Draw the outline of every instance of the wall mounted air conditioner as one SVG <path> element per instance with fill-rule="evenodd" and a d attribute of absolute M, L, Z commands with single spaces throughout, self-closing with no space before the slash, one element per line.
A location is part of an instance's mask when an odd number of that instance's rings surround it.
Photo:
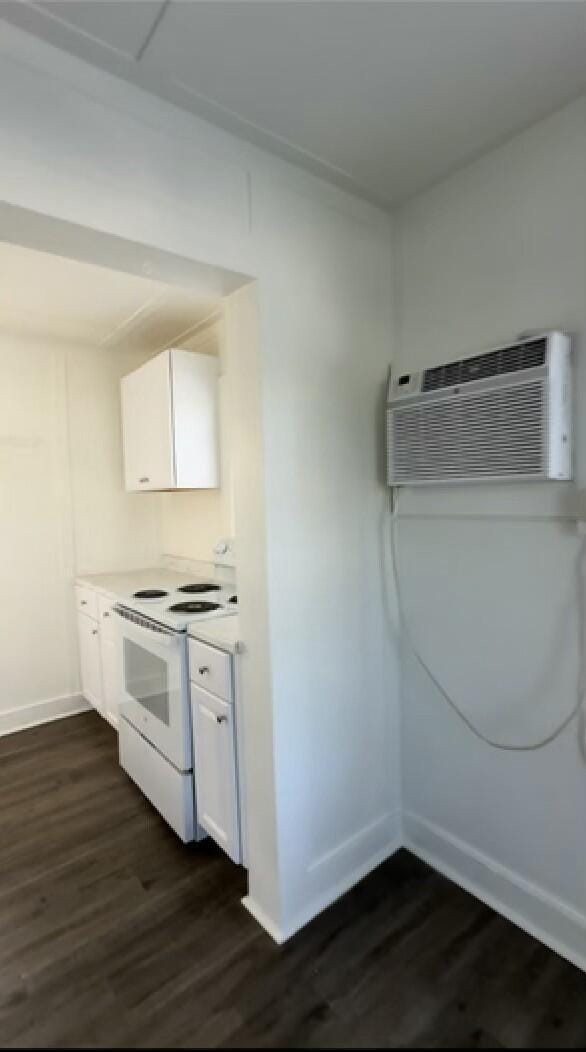
<path fill-rule="evenodd" d="M 570 338 L 561 332 L 547 332 L 534 337 L 419 372 L 389 376 L 386 418 L 387 442 L 387 478 L 389 485 L 479 481 L 571 479 L 572 467 Z"/>

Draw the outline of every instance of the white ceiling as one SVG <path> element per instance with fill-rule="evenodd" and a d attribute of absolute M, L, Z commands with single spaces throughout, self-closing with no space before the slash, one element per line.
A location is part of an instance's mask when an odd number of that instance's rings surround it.
<path fill-rule="evenodd" d="M 186 346 L 192 331 L 218 311 L 219 303 L 196 295 L 182 288 L 41 252 L 0 241 L 0 330 L 32 338 L 53 339 L 77 345 L 116 350 L 120 348 L 155 352 L 170 346 Z"/>
<path fill-rule="evenodd" d="M 18 25 L 205 118 L 380 203 L 393 204 L 420 191 L 524 127 L 586 90 L 586 4 L 577 0 L 467 0 L 404 0 L 400 2 L 321 2 L 249 2 L 154 0 L 79 0 L 32 3 L 0 1 L 0 13 Z"/>

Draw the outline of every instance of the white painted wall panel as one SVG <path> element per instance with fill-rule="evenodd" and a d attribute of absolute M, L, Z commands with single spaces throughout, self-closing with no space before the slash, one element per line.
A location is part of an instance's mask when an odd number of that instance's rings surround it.
<path fill-rule="evenodd" d="M 139 364 L 140 356 L 66 346 L 54 342 L 30 341 L 0 332 L 0 573 L 4 598 L 0 607 L 0 666 L 2 670 L 0 712 L 7 715 L 1 722 L 3 733 L 43 718 L 44 710 L 52 718 L 71 707 L 68 699 L 79 690 L 77 637 L 73 585 L 76 572 L 96 572 L 149 565 L 158 559 L 160 542 L 157 497 L 124 493 L 122 474 L 119 393 L 119 376 Z"/>
<path fill-rule="evenodd" d="M 571 485 L 531 483 L 525 485 L 452 487 L 401 493 L 401 509 L 413 516 L 399 526 L 399 558 L 408 617 L 423 655 L 453 696 L 484 732 L 511 741 L 529 741 L 547 733 L 575 704 L 579 672 L 576 558 L 579 540 L 564 518 L 570 511 Z M 583 486 L 586 475 L 584 332 L 586 327 L 586 197 L 586 101 L 582 98 L 407 206 L 400 215 L 400 325 L 397 341 L 401 369 L 430 365 L 515 336 L 521 329 L 558 327 L 573 332 L 576 361 L 577 476 Z M 404 710 L 404 798 L 406 810 L 482 855 L 510 879 L 541 890 L 549 904 L 572 906 L 586 919 L 586 824 L 584 817 L 586 770 L 576 721 L 557 742 L 540 752 L 521 755 L 496 752 L 471 737 L 406 652 Z M 536 910 L 550 942 L 554 936 L 545 906 Z M 490 518 L 496 514 L 516 516 L 513 522 Z M 469 872 L 460 860 L 462 880 Z"/>
<path fill-rule="evenodd" d="M 379 519 L 386 492 L 377 473 L 380 438 L 377 410 L 390 350 L 388 339 L 390 264 L 387 239 L 373 238 L 370 226 L 295 192 L 271 187 L 254 202 L 273 264 L 259 284 L 261 329 L 267 337 L 263 363 L 266 489 L 269 571 L 268 575 L 273 691 L 280 704 L 274 709 L 278 822 L 287 914 L 292 924 L 314 903 L 325 902 L 328 888 L 389 847 L 397 833 L 397 726 L 393 699 L 397 692 L 381 601 Z"/>
<path fill-rule="evenodd" d="M 141 365 L 148 355 L 120 350 L 87 351 L 76 348 L 68 353 L 66 361 L 70 442 L 70 465 L 75 531 L 77 573 L 84 574 L 139 568 L 157 564 L 160 554 L 160 494 L 125 492 L 121 425 L 120 378 Z"/>
<path fill-rule="evenodd" d="M 75 616 L 67 611 L 73 597 L 67 586 L 73 571 L 70 495 L 66 481 L 68 460 L 66 409 L 62 363 L 58 353 L 39 346 L 24 348 L 14 341 L 0 339 L 0 533 L 2 538 L 0 576 L 4 598 L 0 610 L 0 650 L 2 674 L 0 709 L 4 711 L 25 707 L 30 703 L 75 692 L 77 685 L 75 638 L 70 630 Z M 34 641 L 34 660 L 31 660 L 31 641 Z"/>
<path fill-rule="evenodd" d="M 4 107 L 0 127 L 0 147 L 3 157 L 3 200 L 87 225 L 87 201 L 92 200 L 92 227 L 138 242 L 147 236 L 161 248 L 181 252 L 188 236 L 196 259 L 222 263 L 233 267 L 249 237 L 249 181 L 246 167 L 198 148 L 194 138 L 171 134 L 163 123 L 129 122 L 125 114 L 86 93 L 66 89 L 67 85 L 39 70 L 16 63 L 5 56 L 0 64 L 0 98 L 11 99 L 10 107 Z M 53 149 L 48 154 L 39 127 L 53 136 Z M 26 133 L 34 99 L 36 133 Z M 23 180 L 22 161 L 27 161 L 32 178 Z M 42 173 L 41 181 L 32 172 Z"/>

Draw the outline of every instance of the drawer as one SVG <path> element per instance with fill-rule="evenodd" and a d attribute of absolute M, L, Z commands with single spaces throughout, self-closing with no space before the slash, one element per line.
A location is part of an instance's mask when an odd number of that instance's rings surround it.
<path fill-rule="evenodd" d="M 78 583 L 75 587 L 76 601 L 76 606 L 77 610 L 96 620 L 98 619 L 98 598 L 97 594 L 94 590 Z"/>
<path fill-rule="evenodd" d="M 215 695 L 228 702 L 233 701 L 232 670 L 232 663 L 230 655 L 216 648 L 207 645 L 197 640 L 189 638 L 189 670 L 190 680 Z"/>
<path fill-rule="evenodd" d="M 153 805 L 184 842 L 200 839 L 202 834 L 195 826 L 194 801 L 194 784 L 193 773 L 181 773 L 141 736 L 125 719 L 121 718 L 119 722 L 119 760 L 121 766 Z"/>

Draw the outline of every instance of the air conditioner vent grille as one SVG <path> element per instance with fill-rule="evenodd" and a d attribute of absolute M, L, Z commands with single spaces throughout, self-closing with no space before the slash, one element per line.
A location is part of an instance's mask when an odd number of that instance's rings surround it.
<path fill-rule="evenodd" d="M 542 476 L 547 474 L 547 452 L 544 442 L 547 431 L 547 399 L 544 381 L 540 379 L 503 388 L 441 400 L 388 408 L 387 441 L 389 476 L 395 483 L 424 482 L 515 476 Z"/>
<path fill-rule="evenodd" d="M 425 392 L 468 383 L 474 381 L 545 365 L 547 341 L 544 337 L 510 346 L 444 365 L 428 369 L 424 373 L 422 390 Z"/>

